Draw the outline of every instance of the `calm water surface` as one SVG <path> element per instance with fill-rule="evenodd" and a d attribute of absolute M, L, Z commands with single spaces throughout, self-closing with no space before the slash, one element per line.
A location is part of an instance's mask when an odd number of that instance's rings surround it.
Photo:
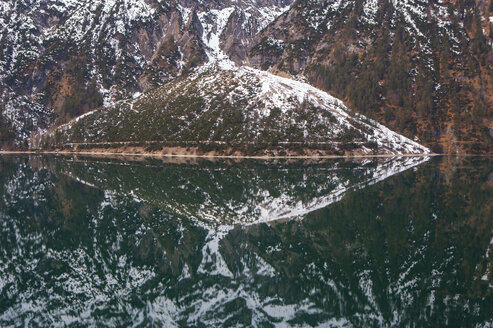
<path fill-rule="evenodd" d="M 438 327 L 442 326 L 493 327 L 493 158 L 406 158 L 363 160 L 285 161 L 168 161 L 152 159 L 93 159 L 81 157 L 27 156 L 2 156 L 0 162 L 0 327 L 116 327 L 370 327 L 387 326 Z"/>

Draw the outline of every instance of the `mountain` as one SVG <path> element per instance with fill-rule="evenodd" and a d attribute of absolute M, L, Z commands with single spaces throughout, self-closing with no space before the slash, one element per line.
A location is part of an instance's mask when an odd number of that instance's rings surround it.
<path fill-rule="evenodd" d="M 121 101 L 114 106 L 90 112 L 44 136 L 38 143 L 41 148 L 52 147 L 59 149 L 95 151 L 104 148 L 147 146 L 148 150 L 161 153 L 168 152 L 167 147 L 178 146 L 185 152 L 204 153 L 211 149 L 222 155 L 274 155 L 293 154 L 302 155 L 382 154 L 417 154 L 430 153 L 428 149 L 359 114 L 353 113 L 339 100 L 308 84 L 246 67 L 224 66 L 229 62 L 222 62 L 218 65 L 204 66 L 202 70 L 165 84 L 135 99 Z"/>
<path fill-rule="evenodd" d="M 103 105 L 110 105 L 137 92 L 148 90 L 209 61 L 235 53 L 230 57 L 239 61 L 246 56 L 246 46 L 256 33 L 283 12 L 291 2 L 290 0 L 201 1 L 115 0 L 110 1 L 38 0 L 7 0 L 0 3 L 0 93 L 2 118 L 0 122 L 0 137 L 4 144 L 13 142 L 17 144 L 29 137 L 32 132 L 42 131 Z"/>
<path fill-rule="evenodd" d="M 5 147 L 27 147 L 29 138 L 102 106 L 111 107 L 121 100 L 153 90 L 172 80 L 192 74 L 203 65 L 218 62 L 232 61 L 238 66 L 249 66 L 303 81 L 326 91 L 345 102 L 349 108 L 439 152 L 450 153 L 491 153 L 493 149 L 493 65 L 492 39 L 493 3 L 483 0 L 430 1 L 414 0 L 200 0 L 114 0 L 110 1 L 40 0 L 7 0 L 0 3 L 0 143 Z"/>
<path fill-rule="evenodd" d="M 472 1 L 372 0 L 307 0 L 295 2 L 292 7 L 258 35 L 250 48 L 247 62 L 254 67 L 303 76 L 311 83 L 346 101 L 351 108 L 377 120 L 403 135 L 415 137 L 438 152 L 493 152 L 493 2 L 481 0 Z"/>

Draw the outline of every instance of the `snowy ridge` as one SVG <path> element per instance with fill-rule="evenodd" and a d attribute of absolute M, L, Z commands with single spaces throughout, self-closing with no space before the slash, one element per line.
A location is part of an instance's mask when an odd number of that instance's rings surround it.
<path fill-rule="evenodd" d="M 358 123 L 364 125 L 373 131 L 365 136 L 368 140 L 375 140 L 381 146 L 385 146 L 395 150 L 395 154 L 413 154 L 430 153 L 430 150 L 411 140 L 390 130 L 382 125 L 361 115 L 356 115 L 356 117 L 351 117 L 349 110 L 342 101 L 311 85 L 290 79 L 277 76 L 264 71 L 257 70 L 250 68 L 244 68 L 245 70 L 254 74 L 262 81 L 262 86 L 260 98 L 268 104 L 265 108 L 280 108 L 284 113 L 293 108 L 293 103 L 289 103 L 289 99 L 296 98 L 299 104 L 307 101 L 318 107 L 329 109 L 337 118 L 342 127 L 346 127 L 354 128 L 355 126 L 347 122 L 355 119 Z M 343 131 L 332 130 L 334 136 Z M 304 135 L 306 138 L 311 131 L 305 131 Z"/>

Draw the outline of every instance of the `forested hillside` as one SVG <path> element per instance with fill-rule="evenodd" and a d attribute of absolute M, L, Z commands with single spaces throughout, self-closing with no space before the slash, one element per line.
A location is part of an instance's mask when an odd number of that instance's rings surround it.
<path fill-rule="evenodd" d="M 491 152 L 493 148 L 493 1 L 429 1 L 409 0 L 393 1 L 383 0 L 373 1 L 355 0 L 351 1 L 298 1 L 273 24 L 261 33 L 249 54 L 249 63 L 264 69 L 287 72 L 294 75 L 303 74 L 313 84 L 347 101 L 352 108 L 381 122 L 391 128 L 430 146 L 437 152 L 471 152 L 476 153 Z"/>

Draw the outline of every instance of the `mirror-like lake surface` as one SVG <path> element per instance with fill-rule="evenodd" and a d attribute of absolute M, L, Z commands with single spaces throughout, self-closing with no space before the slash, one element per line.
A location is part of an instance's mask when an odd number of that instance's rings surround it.
<path fill-rule="evenodd" d="M 451 157 L 305 161 L 266 161 L 124 159 L 14 155 L 0 157 L 0 327 L 86 326 L 185 327 L 350 327 L 396 326 L 401 327 L 476 326 L 493 326 L 493 158 L 455 158 Z"/>

